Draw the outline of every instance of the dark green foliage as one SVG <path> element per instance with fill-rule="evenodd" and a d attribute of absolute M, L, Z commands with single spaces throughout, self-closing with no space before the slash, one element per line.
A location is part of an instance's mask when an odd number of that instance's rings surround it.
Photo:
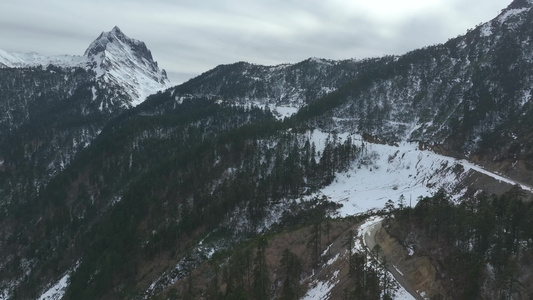
<path fill-rule="evenodd" d="M 264 237 L 259 240 L 257 245 L 256 256 L 254 260 L 253 274 L 252 293 L 252 299 L 259 300 L 265 300 L 270 299 L 271 288 L 270 285 L 270 279 L 268 267 L 266 259 L 266 249 L 268 245 L 268 241 Z"/>
<path fill-rule="evenodd" d="M 310 142 L 302 135 L 294 133 L 279 133 L 276 125 L 260 125 L 246 125 L 244 120 L 254 118 L 267 120 L 267 116 L 258 111 L 220 106 L 209 100 L 196 99 L 182 102 L 180 111 L 160 116 L 132 115 L 123 118 L 121 122 L 111 124 L 93 144 L 72 163 L 71 168 L 102 166 L 103 172 L 88 186 L 82 187 L 79 200 L 88 198 L 86 190 L 100 190 L 99 201 L 119 197 L 119 202 L 113 206 L 111 214 L 128 215 L 134 217 L 132 224 L 146 223 L 148 229 L 144 231 L 122 225 L 98 226 L 85 239 L 86 246 L 94 250 L 84 251 L 97 255 L 84 257 L 79 273 L 91 274 L 85 268 L 97 271 L 95 267 L 107 262 L 106 258 L 122 251 L 121 243 L 102 248 L 93 242 L 99 236 L 112 240 L 115 234 L 130 236 L 120 231 L 114 232 L 112 228 L 133 230 L 132 234 L 135 240 L 131 259 L 153 259 L 173 248 L 188 236 L 216 228 L 225 217 L 237 208 L 243 209 L 251 227 L 247 230 L 253 231 L 265 216 L 268 206 L 286 197 L 299 197 L 330 182 L 335 171 L 345 170 L 361 151 L 349 139 L 340 144 L 336 138 L 329 138 L 322 155 L 318 156 Z M 106 283 L 112 282 L 114 278 L 134 275 L 120 265 L 99 267 L 106 270 Z M 72 299 L 85 294 L 81 283 L 71 285 L 68 296 Z M 327 201 L 311 202 L 309 208 L 323 214 L 329 207 Z M 98 290 L 104 293 L 111 287 L 95 281 L 87 289 Z M 62 180 L 53 180 L 59 185 L 69 185 L 75 177 L 65 172 Z M 217 122 L 218 118 L 224 118 L 226 126 L 206 126 Z M 75 275 L 72 282 L 84 282 L 88 276 Z M 124 189 L 122 195 L 104 194 L 105 190 L 114 191 Z M 165 94 L 154 96 L 147 105 L 155 102 Z M 58 195 L 56 199 L 65 199 L 68 195 Z M 97 208 L 102 202 L 94 204 Z"/>
<path fill-rule="evenodd" d="M 379 252 L 379 244 L 374 248 L 371 253 L 362 252 L 364 253 L 354 252 L 355 234 L 350 230 L 343 244 L 349 254 L 348 266 L 349 286 L 344 291 L 343 299 L 347 300 L 354 299 L 393 299 L 398 289 L 397 283 L 392 276 L 387 270 L 387 262 L 380 259 Z"/>
<path fill-rule="evenodd" d="M 283 269 L 284 277 L 282 288 L 281 299 L 284 300 L 293 300 L 300 299 L 301 293 L 300 282 L 303 270 L 301 261 L 296 255 L 289 250 L 285 249 L 282 254 L 281 261 L 281 265 Z"/>
<path fill-rule="evenodd" d="M 349 265 L 349 279 L 350 277 L 349 287 L 345 291 L 344 299 L 348 300 L 352 299 L 356 300 L 371 299 L 393 299 L 397 289 L 397 285 L 391 275 L 387 270 L 385 264 L 380 262 L 376 259 L 378 253 L 377 249 L 370 254 L 370 262 L 369 259 L 368 253 L 353 253 L 350 248 Z"/>
<path fill-rule="evenodd" d="M 299 202 L 293 199 L 304 198 L 334 180 L 335 173 L 346 170 L 362 151 L 349 139 L 342 143 L 332 133 L 320 155 L 303 132 L 315 128 L 367 132 L 389 141 L 397 141 L 414 119 L 419 126 L 408 139 L 443 143 L 446 150 L 484 155 L 491 161 L 522 162 L 526 171 L 533 170 L 532 124 L 533 107 L 527 95 L 530 86 L 532 65 L 527 41 L 532 35 L 532 13 L 492 23 L 493 36 L 482 36 L 479 28 L 444 44 L 413 51 L 401 56 L 362 60 L 332 61 L 311 59 L 294 65 L 263 67 L 242 62 L 218 67 L 176 88 L 153 95 L 142 104 L 119 115 L 123 110 L 120 93 L 115 89 L 101 89 L 113 98 L 94 97 L 94 75 L 81 68 L 68 70 L 54 66 L 0 70 L 0 109 L 6 117 L 0 119 L 0 222 L 5 233 L 2 258 L 14 257 L 5 268 L 9 278 L 25 278 L 19 267 L 22 258 L 30 257 L 39 262 L 17 292 L 18 297 L 31 299 L 43 285 L 72 267 L 79 258 L 83 258 L 67 295 L 72 298 L 124 297 L 136 275 L 137 262 L 150 261 L 171 253 L 174 259 L 198 237 L 219 226 L 222 220 L 240 218 L 246 225 L 241 235 L 253 235 L 273 207 L 286 204 L 289 209 L 281 218 L 280 227 L 313 223 L 312 254 L 316 264 L 325 224 L 319 220 L 336 206 L 325 198 Z M 460 261 L 472 268 L 467 278 L 477 278 L 488 260 L 500 275 L 507 296 L 520 288 L 511 274 L 525 245 L 533 246 L 533 208 L 519 201 L 521 195 L 515 191 L 502 198 L 480 195 L 472 202 L 454 206 L 443 193 L 421 200 L 417 208 L 398 211 L 397 215 L 425 228 L 432 240 L 453 245 L 457 249 L 444 251 L 449 262 Z M 247 103 L 248 99 L 266 99 L 268 104 L 306 103 L 297 114 L 281 122 L 274 121 L 271 113 L 254 107 L 233 105 Z M 249 259 L 248 266 L 238 271 L 226 298 L 246 298 L 253 294 Z M 480 287 L 472 280 L 465 280 L 472 284 L 463 290 L 465 298 L 476 295 Z M 287 284 L 286 297 L 292 298 L 293 284 Z M 376 291 L 376 281 L 369 280 L 367 290 Z M 117 278 L 123 279 L 125 286 L 115 290 Z M 511 7 L 525 6 L 525 1 L 514 1 Z M 529 172 L 524 172 L 525 182 L 531 180 Z"/>
<path fill-rule="evenodd" d="M 433 196 L 421 199 L 414 209 L 407 208 L 401 213 L 396 213 L 396 219 L 399 223 L 393 233 L 401 227 L 406 228 L 414 228 L 423 232 L 430 239 L 426 240 L 428 251 L 439 254 L 434 257 L 442 266 L 442 273 L 454 280 L 454 291 L 450 294 L 465 299 L 475 299 L 480 297 L 480 284 L 490 276 L 495 276 L 496 284 L 490 288 L 509 297 L 522 290 L 518 275 L 517 263 L 525 256 L 529 255 L 528 245 L 533 241 L 533 236 L 529 227 L 531 222 L 527 215 L 532 210 L 533 204 L 523 202 L 524 191 L 516 186 L 501 196 L 488 196 L 482 192 L 472 199 L 465 200 L 456 206 L 448 200 L 444 192 L 440 192 Z M 488 264 L 494 271 L 494 275 L 484 274 Z M 438 250 L 431 247 L 439 247 Z"/>

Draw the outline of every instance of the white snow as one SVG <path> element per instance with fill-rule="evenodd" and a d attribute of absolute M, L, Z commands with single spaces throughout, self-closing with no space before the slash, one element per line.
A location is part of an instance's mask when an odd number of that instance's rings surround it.
<path fill-rule="evenodd" d="M 513 16 L 518 15 L 527 10 L 529 10 L 529 8 L 521 8 L 519 9 L 511 9 L 505 12 L 501 15 L 498 18 L 498 22 L 499 20 L 500 24 L 504 23 L 507 19 Z"/>
<path fill-rule="evenodd" d="M 329 134 L 329 133 L 318 130 L 313 130 L 308 132 L 308 136 L 311 143 L 314 143 L 316 152 L 322 152 L 326 146 L 326 142 L 328 138 L 333 138 L 333 135 Z M 347 133 L 338 133 L 337 135 L 337 139 L 340 143 L 341 142 L 345 141 L 350 135 Z M 356 135 L 356 139 L 360 139 L 360 137 Z"/>
<path fill-rule="evenodd" d="M 490 23 L 490 22 L 486 23 L 481 27 L 481 36 L 484 37 L 490 36 L 492 33 L 492 27 Z"/>
<path fill-rule="evenodd" d="M 530 101 L 531 101 L 532 95 L 532 91 L 528 90 L 523 90 L 522 93 L 521 106 L 523 106 Z"/>
<path fill-rule="evenodd" d="M 62 298 L 68 286 L 70 275 L 70 273 L 67 273 L 54 285 L 39 297 L 38 300 L 58 300 Z"/>
<path fill-rule="evenodd" d="M 312 283 L 313 287 L 307 291 L 306 295 L 301 300 L 316 300 L 329 299 L 331 291 L 340 280 L 337 279 L 339 272 L 337 269 L 332 275 L 330 279 L 325 281 L 315 281 Z"/>
<path fill-rule="evenodd" d="M 60 67 L 85 67 L 87 61 L 86 57 L 69 55 L 46 56 L 33 52 L 28 53 L 14 52 L 10 52 L 0 49 L 0 67 L 18 68 L 29 67 L 34 67 L 41 66 L 45 67 L 51 64 Z"/>
<path fill-rule="evenodd" d="M 497 180 L 514 185 L 518 182 L 486 170 L 481 167 L 467 161 L 441 155 L 428 150 L 418 150 L 418 144 L 405 142 L 397 146 L 375 144 L 364 142 L 364 156 L 354 164 L 348 172 L 338 173 L 334 181 L 309 198 L 325 195 L 332 201 L 343 204 L 338 212 L 341 217 L 382 209 L 389 198 L 397 204 L 402 194 L 404 199 L 404 206 L 415 206 L 419 197 L 431 196 L 441 188 L 452 194 L 457 181 L 469 171 L 476 171 L 487 175 Z M 318 152 L 325 135 L 319 132 L 313 132 L 313 138 Z M 457 165 L 462 165 L 464 170 L 461 174 L 457 174 L 453 171 Z M 533 187 L 520 184 L 523 189 L 533 192 Z M 454 195 L 458 197 L 462 195 Z"/>
<path fill-rule="evenodd" d="M 330 292 L 334 286 L 334 285 L 329 282 L 318 282 L 314 287 L 308 290 L 306 294 L 302 299 L 303 300 L 312 300 L 325 299 L 329 299 Z"/>
<path fill-rule="evenodd" d="M 101 37 L 92 43 L 89 48 L 99 45 L 105 45 L 105 50 L 99 53 L 87 54 L 82 56 L 68 55 L 44 56 L 33 52 L 29 53 L 9 52 L 0 49 L 0 67 L 19 68 L 42 66 L 44 68 L 49 65 L 65 68 L 79 67 L 94 71 L 96 79 L 107 84 L 111 83 L 121 87 L 131 98 L 129 105 L 135 106 L 143 102 L 147 96 L 171 87 L 171 83 L 158 68 L 156 64 L 138 56 L 128 43 L 138 44 L 143 43 L 125 36 L 115 27 L 111 32 L 103 33 Z M 97 98 L 93 87 L 93 99 Z M 114 37 L 111 43 L 109 37 Z"/>
<path fill-rule="evenodd" d="M 393 299 L 398 300 L 413 300 L 416 299 L 401 286 L 400 287 L 396 293 L 395 298 Z"/>
<path fill-rule="evenodd" d="M 458 180 L 469 172 L 473 171 L 482 173 L 500 181 L 514 185 L 516 182 L 465 160 L 460 160 L 435 153 L 429 150 L 420 150 L 417 143 L 404 142 L 399 145 L 386 145 L 363 142 L 360 136 L 350 135 L 354 141 L 360 141 L 363 152 L 362 158 L 356 162 L 348 172 L 338 173 L 334 182 L 311 197 L 326 195 L 330 200 L 344 204 L 339 210 L 340 217 L 364 213 L 374 210 L 382 209 L 386 201 L 390 199 L 397 203 L 402 195 L 405 206 L 414 206 L 420 197 L 431 196 L 440 188 L 444 188 L 448 192 L 452 192 Z M 371 216 L 359 227 L 357 237 L 354 242 L 352 252 L 363 252 L 366 247 L 364 236 L 370 234 L 372 228 L 382 221 L 383 217 Z M 328 299 L 331 291 L 337 283 L 331 279 L 323 282 L 313 282 L 304 299 Z M 308 133 L 311 141 L 315 144 L 317 152 L 322 151 L 329 134 L 316 130 Z M 415 299 L 401 285 L 394 298 L 400 300 Z M 341 141 L 347 138 L 349 134 L 338 134 L 337 138 Z M 519 184 L 523 189 L 533 192 L 533 188 L 523 184 Z M 330 265 L 338 259 L 339 254 L 328 261 L 326 265 Z M 462 173 L 456 173 L 458 164 L 462 166 Z M 409 255 L 414 255 L 414 249 L 408 248 Z M 403 276 L 401 271 L 393 265 L 399 274 Z M 462 194 L 467 190 L 463 190 L 458 193 Z"/>
<path fill-rule="evenodd" d="M 287 118 L 298 112 L 299 109 L 295 107 L 287 106 L 275 106 L 270 109 L 278 114 L 275 114 L 278 119 L 282 119 Z"/>
<path fill-rule="evenodd" d="M 471 169 L 489 176 L 501 182 L 504 182 L 513 185 L 518 185 L 523 189 L 530 192 L 533 192 L 533 187 L 524 184 L 505 177 L 501 175 L 495 173 L 484 169 L 480 166 L 474 164 L 465 160 L 459 160 L 458 162 L 463 165 L 466 169 Z"/>
<path fill-rule="evenodd" d="M 111 43 L 107 44 L 103 55 L 97 56 L 93 58 L 97 64 L 97 68 L 104 78 L 105 81 L 127 86 L 126 91 L 132 99 L 131 105 L 136 106 L 144 101 L 146 97 L 159 91 L 168 88 L 172 86 L 169 80 L 161 76 L 157 70 L 152 70 L 150 62 L 136 56 L 132 48 L 121 39 L 116 39 Z"/>
<path fill-rule="evenodd" d="M 394 269 L 402 276 L 404 276 L 404 274 L 394 265 L 393 264 Z"/>
<path fill-rule="evenodd" d="M 9 298 L 9 289 L 2 289 L 4 290 L 0 290 L 0 300 L 8 300 Z"/>
<path fill-rule="evenodd" d="M 283 120 L 284 118 L 288 118 L 297 113 L 299 109 L 298 107 L 287 105 L 280 105 L 273 103 L 269 103 L 265 98 L 260 100 L 248 100 L 243 104 L 236 103 L 235 105 L 251 108 L 252 107 L 256 107 L 260 108 L 264 110 L 268 108 L 278 120 Z M 221 102 L 223 101 L 219 100 Z"/>
<path fill-rule="evenodd" d="M 367 236 L 371 234 L 371 229 L 379 223 L 383 221 L 383 217 L 377 216 L 373 216 L 368 218 L 359 226 L 357 236 L 358 240 L 364 241 L 363 242 L 364 246 L 367 247 L 364 237 L 366 234 Z"/>
<path fill-rule="evenodd" d="M 93 95 L 92 99 L 93 101 L 97 99 L 97 91 L 95 87 L 93 87 L 95 86 L 91 87 L 92 95 Z"/>
<path fill-rule="evenodd" d="M 332 265 L 339 257 L 340 255 L 338 252 L 334 257 L 328 260 L 326 264 L 328 265 Z"/>

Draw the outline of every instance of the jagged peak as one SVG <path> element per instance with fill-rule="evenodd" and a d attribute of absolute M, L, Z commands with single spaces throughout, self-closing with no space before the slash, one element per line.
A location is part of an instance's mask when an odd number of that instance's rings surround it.
<path fill-rule="evenodd" d="M 116 45 L 119 48 L 123 48 L 125 44 L 134 51 L 138 55 L 143 58 L 147 59 L 149 61 L 153 60 L 151 53 L 146 46 L 144 42 L 134 39 L 130 38 L 124 34 L 118 26 L 114 26 L 111 31 L 107 32 L 102 32 L 89 46 L 85 52 L 83 56 L 89 57 L 93 57 L 108 50 L 110 44 Z"/>
<path fill-rule="evenodd" d="M 153 59 L 151 54 L 144 42 L 130 38 L 124 34 L 118 26 L 114 26 L 111 31 L 101 33 L 90 45 L 83 56 L 89 61 L 88 66 L 96 72 L 97 78 L 101 78 L 102 82 L 116 84 L 126 89 L 126 93 L 130 95 L 131 99 L 131 105 L 135 106 L 141 102 L 149 95 L 159 90 L 170 87 L 171 85 L 164 70 L 160 70 L 157 64 Z"/>
<path fill-rule="evenodd" d="M 118 26 L 115 25 L 110 32 L 111 33 L 117 35 L 124 35 L 123 33 Z"/>

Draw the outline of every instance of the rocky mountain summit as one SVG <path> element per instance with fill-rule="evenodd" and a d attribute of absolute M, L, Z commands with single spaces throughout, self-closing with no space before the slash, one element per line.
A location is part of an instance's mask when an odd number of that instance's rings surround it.
<path fill-rule="evenodd" d="M 103 32 L 88 48 L 83 56 L 62 55 L 58 56 L 45 56 L 34 53 L 19 53 L 0 51 L 0 153 L 1 169 L 5 179 L 0 181 L 0 194 L 4 196 L 1 207 L 15 198 L 27 199 L 29 195 L 34 195 L 54 176 L 65 167 L 78 152 L 88 146 L 101 131 L 108 121 L 128 109 L 141 103 L 148 96 L 171 86 L 164 70 L 160 70 L 147 47 L 143 42 L 127 37 L 117 26 L 109 32 Z M 33 180 L 28 181 L 23 178 L 32 173 Z"/>
<path fill-rule="evenodd" d="M 93 72 L 95 81 L 93 98 L 98 98 L 98 90 L 115 89 L 118 94 L 114 94 L 113 98 L 122 98 L 120 105 L 127 107 L 135 106 L 144 101 L 146 97 L 159 91 L 170 87 L 171 85 L 164 70 L 160 70 L 157 64 L 153 59 L 150 51 L 143 42 L 127 37 L 116 25 L 110 32 L 102 32 L 89 46 L 83 56 L 62 55 L 56 56 L 45 56 L 34 53 L 16 53 L 0 50 L 0 68 L 28 68 L 40 66 L 44 68 L 51 66 L 63 68 L 80 68 Z M 103 100 L 101 109 L 107 108 L 112 109 L 115 105 L 109 105 Z"/>
<path fill-rule="evenodd" d="M 303 299 L 363 299 L 396 298 L 397 288 L 386 268 L 415 279 L 411 293 L 442 299 L 511 298 L 531 294 L 531 258 L 533 205 L 526 202 L 533 192 L 533 104 L 531 100 L 533 77 L 533 1 L 516 0 L 495 18 L 443 44 L 425 47 L 402 55 L 368 59 L 335 61 L 313 58 L 294 64 L 263 66 L 242 62 L 219 66 L 182 84 L 141 99 L 148 93 L 168 87 L 166 76 L 158 67 L 144 43 L 126 37 L 117 27 L 101 34 L 81 57 L 44 58 L 36 54 L 0 53 L 0 108 L 5 112 L 0 118 L 0 275 L 0 299 L 62 298 L 67 299 Z M 397 238 L 398 242 L 381 244 L 403 248 L 400 257 L 368 249 L 368 232 L 379 227 L 376 237 Z M 422 270 L 413 263 L 407 273 L 400 260 L 423 261 Z M 381 265 L 375 258 L 389 255 L 391 266 Z"/>

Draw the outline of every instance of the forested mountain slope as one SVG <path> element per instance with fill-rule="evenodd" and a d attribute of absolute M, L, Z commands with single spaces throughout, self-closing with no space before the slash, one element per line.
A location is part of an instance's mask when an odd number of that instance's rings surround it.
<path fill-rule="evenodd" d="M 88 146 L 111 119 L 130 107 L 143 101 L 146 96 L 171 86 L 164 71 L 160 71 L 144 43 L 125 36 L 117 26 L 112 31 L 102 33 L 88 48 L 84 56 L 64 56 L 47 57 L 32 53 L 13 53 L 0 51 L 0 134 L 0 208 L 5 212 L 4 206 L 12 202 L 24 202 L 37 195 L 40 190 L 71 161 L 78 152 Z"/>
<path fill-rule="evenodd" d="M 531 99 L 533 49 L 529 40 L 533 33 L 531 25 L 533 16 L 530 3 L 526 1 L 515 1 L 496 18 L 469 31 L 465 35 L 450 39 L 447 43 L 418 49 L 401 56 L 367 60 L 331 61 L 311 59 L 298 64 L 266 67 L 240 63 L 218 67 L 176 88 L 177 94 L 212 95 L 228 101 L 283 105 L 287 103 L 298 107 L 320 98 L 305 107 L 297 117 L 315 128 L 371 134 L 388 141 L 412 140 L 441 145 L 456 156 L 470 157 L 474 154 L 481 154 L 485 163 L 495 160 L 520 161 L 516 168 L 531 168 L 531 146 L 527 143 L 513 142 L 514 138 L 520 136 L 519 140 L 527 139 L 532 114 Z M 499 170 L 516 175 L 522 180 L 531 182 L 532 178 L 521 172 L 514 171 L 508 163 Z"/>
<path fill-rule="evenodd" d="M 181 85 L 153 94 L 144 101 L 133 102 L 132 95 L 151 87 L 168 88 L 166 77 L 158 68 L 144 44 L 125 37 L 118 28 L 103 34 L 88 48 L 82 65 L 74 58 L 65 66 L 14 65 L 20 54 L 4 54 L 0 71 L 0 104 L 7 113 L 1 118 L 0 155 L 0 270 L 0 299 L 36 299 L 57 282 L 62 289 L 54 294 L 65 299 L 266 299 L 273 298 L 294 299 L 321 294 L 343 299 L 382 298 L 397 294 L 392 279 L 375 258 L 380 253 L 367 253 L 360 223 L 369 214 L 382 214 L 386 230 L 403 242 L 418 246 L 416 255 L 425 255 L 448 240 L 455 243 L 438 255 L 431 253 L 437 263 L 451 263 L 450 268 L 438 269 L 448 276 L 458 276 L 450 254 L 475 258 L 476 274 L 466 276 L 471 284 L 449 297 L 465 295 L 481 298 L 484 293 L 516 287 L 507 285 L 483 287 L 497 277 L 524 281 L 531 277 L 491 276 L 482 268 L 497 267 L 497 272 L 514 270 L 494 261 L 494 251 L 501 251 L 509 262 L 531 259 L 524 246 L 531 244 L 531 232 L 516 228 L 528 222 L 525 212 L 518 220 L 510 217 L 527 197 L 533 183 L 531 137 L 533 110 L 531 100 L 533 48 L 529 42 L 533 28 L 533 2 L 523 0 L 514 2 L 495 19 L 441 45 L 430 46 L 403 55 L 361 60 L 332 61 L 314 58 L 299 63 L 268 67 L 241 62 L 217 67 Z M 117 83 L 133 63 L 154 85 Z M 482 193 L 478 181 L 482 176 L 486 184 L 498 187 L 496 196 Z M 466 215 L 465 226 L 473 230 L 464 233 L 452 225 Z M 456 157 L 473 160 L 504 174 L 496 174 Z M 440 208 L 450 213 L 445 219 L 429 218 Z M 487 220 L 504 223 L 487 228 L 480 225 Z M 419 239 L 401 230 L 404 223 Z M 474 257 L 471 249 L 481 249 L 484 255 Z M 506 242 L 490 244 L 500 237 Z M 498 205 L 507 201 L 514 206 Z"/>

